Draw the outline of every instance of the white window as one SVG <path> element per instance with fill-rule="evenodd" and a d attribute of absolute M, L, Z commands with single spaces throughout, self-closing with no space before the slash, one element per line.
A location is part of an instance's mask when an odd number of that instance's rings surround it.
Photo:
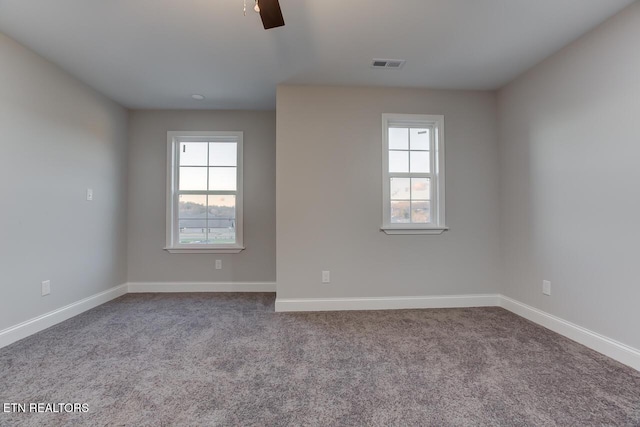
<path fill-rule="evenodd" d="M 388 234 L 439 234 L 446 230 L 445 215 L 444 128 L 444 115 L 421 115 L 383 114 L 383 221 L 382 230 Z"/>
<path fill-rule="evenodd" d="M 243 132 L 168 132 L 167 208 L 166 249 L 172 253 L 238 253 L 244 249 L 243 244 L 242 209 L 243 205 L 242 190 L 242 178 Z"/>

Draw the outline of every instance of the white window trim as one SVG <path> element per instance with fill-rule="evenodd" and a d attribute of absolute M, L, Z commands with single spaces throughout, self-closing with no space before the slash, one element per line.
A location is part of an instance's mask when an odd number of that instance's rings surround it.
<path fill-rule="evenodd" d="M 440 234 L 449 229 L 445 224 L 445 154 L 444 115 L 390 114 L 382 114 L 383 154 L 382 158 L 383 164 L 383 207 L 383 221 L 381 230 L 388 234 L 402 234 L 406 235 L 427 234 Z M 431 190 L 433 194 L 432 199 L 436 207 L 431 211 L 434 219 L 430 224 L 392 224 L 390 220 L 391 201 L 390 194 L 389 151 L 388 130 L 389 124 L 399 124 L 411 126 L 426 126 L 434 129 L 431 133 L 432 149 L 435 154 L 432 158 L 432 183 Z"/>
<path fill-rule="evenodd" d="M 166 194 L 166 245 L 164 249 L 171 253 L 196 254 L 236 254 L 245 249 L 243 242 L 243 132 L 193 131 L 168 131 L 167 136 L 167 171 Z M 238 146 L 237 170 L 236 211 L 236 243 L 220 245 L 182 245 L 177 243 L 178 217 L 177 211 L 178 207 L 177 194 L 175 190 L 179 170 L 176 166 L 180 141 L 214 141 L 231 137 L 236 138 Z"/>

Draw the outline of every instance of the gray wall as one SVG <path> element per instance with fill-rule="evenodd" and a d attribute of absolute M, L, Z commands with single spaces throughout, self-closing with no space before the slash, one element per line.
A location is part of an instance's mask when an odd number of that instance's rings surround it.
<path fill-rule="evenodd" d="M 127 112 L 123 109 L 45 60 L 0 33 L 0 146 L 2 162 L 0 169 L 0 291 L 0 330 L 126 282 L 126 238 Z M 52 294 L 41 297 L 41 281 L 51 279 Z M 94 202 L 86 202 L 86 188 L 94 189 Z"/>
<path fill-rule="evenodd" d="M 136 282 L 275 282 L 275 111 L 187 111 L 141 110 L 130 113 L 129 204 L 128 254 L 129 260 L 128 281 Z M 167 131 L 181 130 L 244 131 L 244 242 L 246 249 L 239 254 L 171 254 L 163 250 L 165 243 L 165 215 Z M 222 259 L 222 270 L 215 270 L 215 259 Z"/>
<path fill-rule="evenodd" d="M 635 3 L 618 15 L 519 78 L 499 92 L 499 134 L 501 177 L 501 205 L 503 292 L 508 296 L 640 349 L 640 265 L 639 261 L 640 222 L 640 3 Z M 552 297 L 541 295 L 541 283 L 544 278 L 552 282 Z"/>
<path fill-rule="evenodd" d="M 480 92 L 340 87 L 280 86 L 277 91 L 277 254 L 278 298 L 413 296 L 488 293 L 498 291 L 498 189 L 496 117 L 496 100 L 493 92 Z M 446 172 L 447 222 L 451 230 L 441 235 L 387 235 L 380 231 L 382 211 L 381 113 L 445 114 L 446 132 Z M 321 270 L 331 270 L 332 284 L 321 285 Z"/>

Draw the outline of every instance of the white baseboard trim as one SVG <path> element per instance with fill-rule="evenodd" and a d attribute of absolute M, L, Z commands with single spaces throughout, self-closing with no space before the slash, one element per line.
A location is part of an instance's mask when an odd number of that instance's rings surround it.
<path fill-rule="evenodd" d="M 23 322 L 0 331 L 0 348 L 1 348 L 62 322 L 123 295 L 127 293 L 128 288 L 127 284 L 123 284 L 73 303 Z"/>
<path fill-rule="evenodd" d="M 505 296 L 501 296 L 500 301 L 500 306 L 524 318 L 540 325 L 624 364 L 640 371 L 640 350 L 634 348 L 553 315 Z"/>
<path fill-rule="evenodd" d="M 340 311 L 351 310 L 382 310 L 405 309 L 481 307 L 499 306 L 517 315 L 542 326 L 635 369 L 640 371 L 640 350 L 634 348 L 610 338 L 505 296 L 498 294 L 431 296 L 411 297 L 373 297 L 351 298 L 320 298 L 298 299 L 276 298 L 275 307 L 276 312 Z"/>
<path fill-rule="evenodd" d="M 296 299 L 276 298 L 275 307 L 275 312 L 318 311 L 372 310 L 414 309 L 431 308 L 487 307 L 499 305 L 500 294 L 481 294 L 479 295 L 424 296 L 402 297 L 373 297 L 351 298 L 328 298 Z"/>
<path fill-rule="evenodd" d="M 128 284 L 128 293 L 163 293 L 186 292 L 276 292 L 276 282 L 134 282 Z"/>
<path fill-rule="evenodd" d="M 630 367 L 640 371 L 640 350 L 632 347 L 513 299 L 499 294 L 481 294 L 475 295 L 424 296 L 404 297 L 325 298 L 297 299 L 276 298 L 275 312 L 318 311 L 375 310 L 438 308 L 486 307 L 498 306 L 575 341 Z M 217 282 L 215 283 L 129 283 L 118 286 L 0 331 L 0 348 L 48 328 L 127 293 L 192 292 L 276 292 L 276 282 Z"/>

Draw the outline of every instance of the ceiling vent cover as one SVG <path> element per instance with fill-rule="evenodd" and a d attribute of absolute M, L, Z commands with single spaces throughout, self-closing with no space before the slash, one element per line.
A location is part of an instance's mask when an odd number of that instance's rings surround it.
<path fill-rule="evenodd" d="M 371 68 L 382 69 L 398 69 L 402 68 L 406 61 L 405 60 L 387 59 L 373 59 L 371 64 Z"/>

